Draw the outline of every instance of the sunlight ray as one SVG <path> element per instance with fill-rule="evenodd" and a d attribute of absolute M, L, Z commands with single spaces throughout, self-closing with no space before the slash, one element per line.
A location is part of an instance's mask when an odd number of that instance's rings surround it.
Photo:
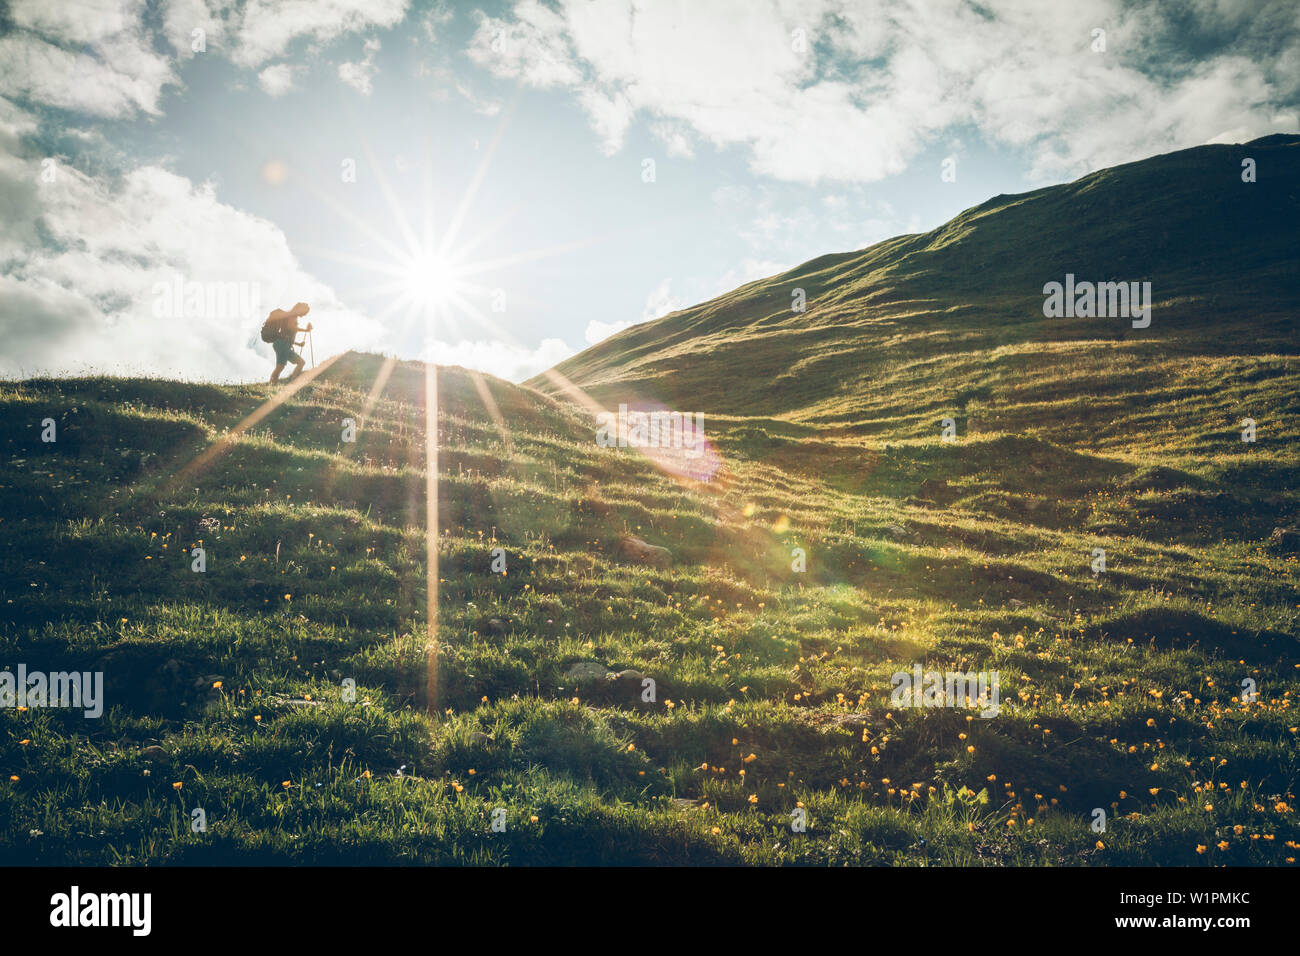
<path fill-rule="evenodd" d="M 478 166 L 449 223 L 438 251 L 443 255 L 451 248 L 486 176 L 494 154 L 503 137 L 510 118 L 522 92 L 518 88 L 514 97 L 502 111 L 501 116 L 490 142 Z"/>
<path fill-rule="evenodd" d="M 610 238 L 616 233 L 611 233 L 606 235 L 587 238 L 498 257 L 493 259 L 484 260 L 462 267 L 461 274 L 467 276 L 490 270 L 533 261 L 586 248 Z"/>
<path fill-rule="evenodd" d="M 408 255 L 415 255 L 421 247 L 419 240 L 408 222 L 403 204 L 399 202 L 385 173 L 370 147 L 368 142 L 363 136 L 359 142 L 374 175 L 376 182 L 403 239 L 407 243 Z"/>
<path fill-rule="evenodd" d="M 335 355 L 326 359 L 313 369 L 305 370 L 294 379 L 280 387 L 280 389 L 210 446 L 177 471 L 165 486 L 161 494 L 169 494 L 187 480 L 202 472 L 218 458 L 227 453 L 243 434 L 258 424 L 290 398 L 309 384 L 337 361 L 340 356 Z"/>
<path fill-rule="evenodd" d="M 426 460 L 425 465 L 426 521 L 426 690 L 428 711 L 436 717 L 439 713 L 438 675 L 439 656 L 438 628 L 438 558 L 439 536 L 438 495 L 438 427 L 437 366 L 432 362 L 425 362 L 425 420 Z"/>
<path fill-rule="evenodd" d="M 317 184 L 313 178 L 304 176 L 305 187 L 312 195 L 338 214 L 358 232 L 374 242 L 396 260 L 400 261 L 407 257 L 408 253 L 343 203 L 330 191 Z"/>
<path fill-rule="evenodd" d="M 361 409 L 356 418 L 356 431 L 360 434 L 364 434 L 365 425 L 382 392 L 385 387 L 398 360 L 392 356 L 386 356 L 378 371 Z M 328 499 L 343 463 L 336 459 L 326 472 L 321 494 L 322 499 Z"/>
<path fill-rule="evenodd" d="M 470 369 L 469 373 L 472 381 L 489 416 L 493 421 L 502 439 L 507 455 L 513 459 L 514 449 L 512 438 L 506 422 L 495 400 L 491 394 L 488 384 L 482 373 L 477 370 Z"/>

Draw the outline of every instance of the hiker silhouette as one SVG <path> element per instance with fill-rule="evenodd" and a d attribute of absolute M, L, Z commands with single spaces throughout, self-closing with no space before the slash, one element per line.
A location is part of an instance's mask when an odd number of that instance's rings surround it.
<path fill-rule="evenodd" d="M 302 371 L 305 365 L 304 359 L 294 351 L 295 337 L 298 332 L 310 332 L 313 324 L 309 323 L 304 327 L 298 325 L 298 319 L 307 314 L 311 310 L 306 302 L 298 302 L 289 310 L 277 309 L 273 310 L 263 324 L 261 335 L 262 340 L 272 344 L 275 355 L 276 365 L 270 377 L 270 384 L 276 385 L 285 366 L 291 363 L 296 366 L 285 383 L 292 382 Z"/>

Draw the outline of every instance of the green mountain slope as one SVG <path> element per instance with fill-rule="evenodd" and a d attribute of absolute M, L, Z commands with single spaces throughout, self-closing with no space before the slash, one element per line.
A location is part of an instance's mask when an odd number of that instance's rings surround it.
<path fill-rule="evenodd" d="M 927 234 L 897 237 L 857 252 L 823 256 L 780 275 L 754 282 L 708 302 L 626 330 L 557 366 L 559 372 L 598 399 L 656 401 L 681 409 L 853 423 L 867 430 L 894 401 L 899 375 L 924 378 L 951 402 L 1038 361 L 1043 352 L 1065 342 L 1122 344 L 1105 359 L 1138 366 L 1172 352 L 1257 354 L 1285 347 L 1295 341 L 1295 309 L 1300 287 L 1300 136 L 1274 135 L 1244 145 L 1199 147 L 1099 171 L 1072 183 L 989 200 Z M 1123 319 L 1043 318 L 1044 283 L 1063 280 L 1067 272 L 1087 281 L 1151 281 L 1153 305 L 1151 328 L 1139 330 Z M 983 374 L 946 376 L 945 369 L 967 366 L 977 356 Z M 1242 182 L 1242 160 L 1255 159 L 1257 182 Z M 793 290 L 805 291 L 807 311 L 792 312 Z M 552 394 L 559 389 L 544 375 L 528 383 Z"/>

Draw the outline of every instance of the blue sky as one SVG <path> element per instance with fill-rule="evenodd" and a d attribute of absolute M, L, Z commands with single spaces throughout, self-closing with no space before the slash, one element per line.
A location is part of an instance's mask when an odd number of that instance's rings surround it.
<path fill-rule="evenodd" d="M 686 2 L 434 3 L 399 0 L 89 0 L 54 3 L 11 0 L 0 41 L 0 329 L 6 340 L 0 375 L 103 370 L 229 381 L 265 378 L 271 353 L 256 331 L 269 308 L 310 301 L 319 355 L 356 347 L 474 367 L 519 381 L 629 324 L 654 318 L 819 255 L 931 228 L 990 196 L 1072 179 L 1094 168 L 1205 142 L 1233 142 L 1300 127 L 1300 5 L 1203 0 L 1174 13 L 1158 4 L 993 2 Z M 182 307 L 159 309 L 160 297 L 177 282 L 198 295 Z M 233 305 L 212 296 L 236 284 L 244 297 Z"/>

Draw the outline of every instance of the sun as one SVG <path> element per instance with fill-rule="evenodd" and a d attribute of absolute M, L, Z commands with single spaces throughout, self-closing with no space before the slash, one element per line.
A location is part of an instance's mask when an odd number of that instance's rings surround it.
<path fill-rule="evenodd" d="M 403 296 L 412 306 L 429 310 L 439 310 L 459 298 L 463 291 L 458 271 L 452 262 L 435 252 L 418 252 L 403 264 Z"/>
<path fill-rule="evenodd" d="M 410 343 L 419 335 L 426 346 L 442 337 L 487 336 L 519 348 L 526 347 L 498 315 L 505 312 L 505 302 L 530 304 L 530 299 L 506 285 L 510 270 L 517 265 L 571 252 L 599 241 L 604 237 L 590 237 L 502 255 L 484 256 L 482 250 L 508 230 L 509 214 L 483 224 L 470 213 L 502 136 L 513 107 L 505 110 L 475 172 L 446 219 L 435 219 L 433 150 L 431 141 L 426 143 L 425 156 L 418 168 L 422 196 L 414 197 L 384 176 L 383 167 L 364 140 L 361 144 L 387 209 L 387 230 L 342 200 L 333 185 L 309 176 L 302 180 L 312 195 L 351 226 L 366 253 L 357 248 L 347 251 L 303 245 L 312 254 L 373 275 L 375 282 L 354 291 L 368 317 L 393 340 Z M 464 226 L 476 223 L 477 233 L 464 236 Z"/>

